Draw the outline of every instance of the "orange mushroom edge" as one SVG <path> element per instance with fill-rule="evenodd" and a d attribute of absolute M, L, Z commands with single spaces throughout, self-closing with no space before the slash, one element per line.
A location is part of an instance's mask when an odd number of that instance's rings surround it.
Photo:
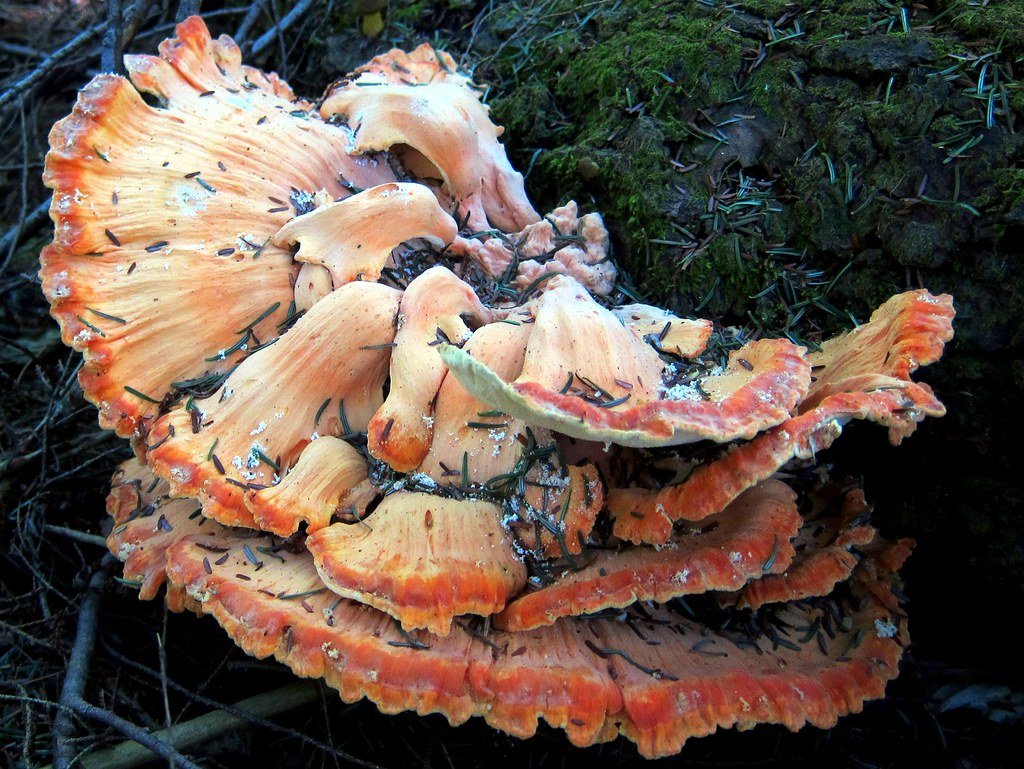
<path fill-rule="evenodd" d="M 807 392 L 810 382 L 810 366 L 802 348 L 786 340 L 762 338 L 732 353 L 725 369 L 705 372 L 696 385 L 673 385 L 664 380 L 669 368 L 653 347 L 627 329 L 617 316 L 597 303 L 579 283 L 566 275 L 553 275 L 540 288 L 541 294 L 528 304 L 536 323 L 529 340 L 522 374 L 510 384 L 455 345 L 441 345 L 440 352 L 450 370 L 469 391 L 511 415 L 576 438 L 635 446 L 675 445 L 707 439 L 719 442 L 754 437 L 758 432 L 784 421 Z"/>
<path fill-rule="evenodd" d="M 597 552 L 586 565 L 565 573 L 540 589 L 523 595 L 510 604 L 497 619 L 498 625 L 510 630 L 527 630 L 554 622 L 558 618 L 627 607 L 637 601 L 665 602 L 682 595 L 734 589 L 761 575 L 785 570 L 793 560 L 794 549 L 790 541 L 797 533 L 801 520 L 796 508 L 795 495 L 783 482 L 771 480 L 749 490 L 718 516 L 703 522 L 691 533 L 678 535 L 661 549 L 645 548 Z"/>
<path fill-rule="evenodd" d="M 195 537 L 194 541 L 202 542 L 204 537 L 217 534 L 217 527 L 201 516 L 199 505 L 192 499 L 167 497 L 168 486 L 137 459 L 130 459 L 120 465 L 111 481 L 111 489 L 107 499 L 107 511 L 113 519 L 113 526 L 106 540 L 109 551 L 124 564 L 123 582 L 138 586 L 140 600 L 153 600 L 166 582 L 166 553 L 171 544 L 186 536 Z M 182 589 L 168 585 L 165 601 L 172 612 L 195 608 Z"/>
<path fill-rule="evenodd" d="M 609 490 L 609 507 L 615 519 L 616 536 L 638 543 L 665 543 L 676 520 L 698 520 L 721 510 L 744 489 L 772 475 L 793 458 L 814 461 L 818 453 L 829 447 L 851 419 L 869 420 L 889 428 L 890 441 L 898 445 L 927 416 L 942 416 L 946 411 L 929 386 L 909 379 L 916 367 L 932 363 L 940 357 L 945 343 L 952 338 L 953 305 L 949 295 L 934 296 L 923 290 L 896 295 L 876 310 L 864 326 L 823 343 L 821 351 L 807 355 L 813 379 L 806 398 L 797 407 L 794 416 L 746 443 L 734 447 L 719 458 L 695 468 L 683 482 L 660 489 L 614 488 Z"/>
<path fill-rule="evenodd" d="M 100 74 L 83 89 L 72 112 L 52 130 L 44 178 L 53 191 L 54 241 L 41 253 L 41 283 L 65 343 L 85 354 L 80 380 L 104 427 L 131 440 L 137 454 L 115 472 L 106 507 L 114 522 L 107 543 L 142 600 L 164 593 L 168 607 L 211 615 L 247 654 L 278 659 L 300 676 L 322 678 L 349 703 L 366 697 L 385 712 L 441 713 L 454 725 L 476 716 L 513 736 L 530 737 L 543 719 L 581 747 L 625 736 L 649 759 L 676 754 L 689 738 L 762 723 L 826 727 L 884 692 L 908 640 L 899 574 L 913 541 L 888 542 L 867 522 L 870 509 L 857 485 L 828 483 L 817 461 L 852 418 L 881 423 L 895 445 L 944 408 L 929 386 L 911 379 L 917 368 L 937 361 L 952 336 L 953 300 L 921 290 L 893 296 L 862 325 L 809 350 L 787 338 L 750 338 L 674 305 L 671 312 L 626 295 L 602 217 L 569 202 L 541 218 L 534 209 L 475 85 L 448 54 L 425 44 L 410 52 L 389 50 L 335 83 L 318 106 L 297 98 L 280 78 L 243 65 L 238 47 L 192 16 L 154 56 L 127 56 L 128 78 Z"/>
<path fill-rule="evenodd" d="M 395 179 L 388 165 L 350 157 L 351 132 L 324 122 L 277 79 L 241 65 L 239 50 L 229 38 L 212 39 L 202 21 L 194 17 L 178 26 L 178 38 L 161 44 L 161 56 L 128 56 L 129 78 L 100 74 L 83 88 L 72 113 L 52 128 L 43 181 L 53 190 L 54 241 L 41 255 L 40 278 L 65 343 L 84 352 L 86 361 L 79 377 L 87 398 L 99 407 L 101 425 L 127 438 L 153 417 L 175 384 L 226 371 L 241 357 L 238 328 L 254 339 L 268 340 L 288 314 L 296 268 L 290 254 L 269 242 L 285 221 L 308 207 L 315 192 L 323 189 L 332 196 L 348 195 L 350 186 L 365 188 Z M 141 93 L 158 96 L 161 105 L 149 107 Z M 287 162 L 286 157 L 306 157 L 303 163 Z"/>
<path fill-rule="evenodd" d="M 446 637 L 402 629 L 386 613 L 339 597 L 327 589 L 308 554 L 281 550 L 274 559 L 250 558 L 261 542 L 225 532 L 220 541 L 199 546 L 184 538 L 170 548 L 168 571 L 171 582 L 185 590 L 202 612 L 213 615 L 242 649 L 259 658 L 273 656 L 304 677 L 322 677 L 349 702 L 368 697 L 384 712 L 442 713 L 455 725 L 477 714 L 494 727 L 523 738 L 534 735 L 539 718 L 566 731 L 571 742 L 580 746 L 606 741 L 619 732 L 637 744 L 640 754 L 651 758 L 678 753 L 687 739 L 732 726 L 748 728 L 758 723 L 779 723 L 795 730 L 808 723 L 821 727 L 833 726 L 839 716 L 860 710 L 865 699 L 881 696 L 887 681 L 894 677 L 907 636 L 905 618 L 893 590 L 899 579 L 886 568 L 886 554 L 864 560 L 845 590 L 816 603 L 786 604 L 757 623 L 730 630 L 716 630 L 670 610 L 650 606 L 619 617 L 567 618 L 529 632 L 482 631 L 460 621 Z M 793 628 L 822 627 L 826 615 L 842 618 L 829 632 L 797 633 Z"/>
<path fill-rule="evenodd" d="M 448 635 L 454 617 L 466 614 L 489 616 L 502 608 L 525 585 L 526 573 L 522 562 L 517 558 L 508 534 L 502 527 L 499 507 L 484 501 L 447 499 L 420 492 L 399 491 L 383 499 L 366 522 L 334 524 L 311 535 L 306 542 L 324 582 L 337 594 L 371 605 L 396 617 L 406 629 L 426 628 L 439 635 Z"/>
<path fill-rule="evenodd" d="M 486 230 L 493 226 L 509 233 L 540 219 L 526 195 L 522 175 L 513 169 L 499 140 L 503 130 L 490 121 L 487 108 L 468 79 L 447 70 L 452 60 L 441 61 L 437 69 L 419 65 L 400 75 L 379 62 L 333 85 L 320 107 L 321 116 L 351 127 L 354 132 L 352 150 L 356 155 L 390 150 L 395 158 L 424 180 L 440 177 L 444 184 L 438 194 L 459 208 L 473 230 Z"/>
<path fill-rule="evenodd" d="M 877 533 L 874 527 L 867 524 L 871 511 L 861 488 L 838 489 L 833 485 L 823 493 L 815 495 L 816 507 L 804 522 L 794 541 L 795 554 L 789 567 L 749 582 L 736 595 L 736 606 L 756 609 L 766 604 L 797 600 L 828 594 L 838 584 L 848 579 L 859 562 L 861 550 L 875 541 Z"/>

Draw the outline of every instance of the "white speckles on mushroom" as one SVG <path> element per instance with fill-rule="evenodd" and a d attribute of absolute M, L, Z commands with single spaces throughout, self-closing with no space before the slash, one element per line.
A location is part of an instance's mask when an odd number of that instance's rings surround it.
<path fill-rule="evenodd" d="M 169 202 L 168 205 L 176 205 L 180 215 L 187 217 L 193 217 L 207 208 L 210 199 L 214 193 L 196 184 L 188 183 L 183 183 L 176 186 L 173 193 L 174 198 L 173 202 Z"/>
<path fill-rule="evenodd" d="M 322 651 L 332 660 L 339 660 L 340 655 L 337 649 L 332 646 L 330 642 L 324 642 L 321 647 Z"/>
<path fill-rule="evenodd" d="M 187 467 L 173 467 L 170 472 L 171 476 L 176 480 L 183 482 L 188 482 L 191 478 L 191 469 Z"/>
<path fill-rule="evenodd" d="M 875 627 L 878 638 L 892 638 L 896 636 L 898 632 L 897 626 L 888 618 L 877 618 L 874 622 Z"/>

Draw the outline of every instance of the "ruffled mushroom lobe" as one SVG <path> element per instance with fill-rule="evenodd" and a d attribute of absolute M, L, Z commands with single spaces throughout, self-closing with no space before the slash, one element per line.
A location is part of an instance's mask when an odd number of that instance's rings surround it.
<path fill-rule="evenodd" d="M 282 472 L 293 465 L 314 434 L 339 436 L 364 431 L 381 402 L 401 292 L 380 284 L 356 282 L 343 286 L 314 305 L 275 344 L 252 352 L 209 398 L 188 400 L 157 420 L 148 436 L 147 461 L 156 473 L 169 481 L 174 495 L 195 497 L 202 503 L 204 514 L 228 525 L 255 526 L 254 518 L 245 503 L 245 492 L 276 484 Z"/>
<path fill-rule="evenodd" d="M 456 376 L 446 373 L 438 393 L 432 417 L 432 439 L 429 450 L 417 470 L 441 485 L 485 484 L 510 472 L 520 456 L 518 439 L 525 427 L 525 422 L 497 411 L 468 391 Z M 466 353 L 492 370 L 504 381 L 512 381 L 521 374 L 528 339 L 532 325 L 511 318 L 485 325 L 476 330 L 463 348 Z"/>
<path fill-rule="evenodd" d="M 408 52 L 395 48 L 374 57 L 369 61 L 353 70 L 355 74 L 368 76 L 363 82 L 381 81 L 397 85 L 424 85 L 434 82 L 447 82 L 469 88 L 473 87 L 468 78 L 458 72 L 457 64 L 452 56 L 445 51 L 435 48 L 428 43 L 423 43 Z"/>
<path fill-rule="evenodd" d="M 865 419 L 889 427 L 890 441 L 897 445 L 926 416 L 941 416 L 945 410 L 928 386 L 908 379 L 918 365 L 926 365 L 939 359 L 945 342 L 952 338 L 953 305 L 949 295 L 934 296 L 924 291 L 914 291 L 892 297 L 872 314 L 870 321 L 854 331 L 823 343 L 821 352 L 809 354 L 814 380 L 796 415 L 747 443 L 734 448 L 718 459 L 695 469 L 684 482 L 655 491 L 634 488 L 609 490 L 609 507 L 615 519 L 615 535 L 630 541 L 656 544 L 667 540 L 674 520 L 698 520 L 721 510 L 743 490 L 770 476 L 793 458 L 811 459 L 832 444 L 850 419 Z M 653 515 L 658 508 L 667 513 L 663 516 Z"/>
<path fill-rule="evenodd" d="M 513 232 L 540 218 L 526 197 L 522 176 L 511 167 L 499 138 L 503 130 L 490 121 L 487 108 L 465 78 L 431 74 L 426 82 L 412 80 L 427 73 L 421 66 L 411 70 L 399 80 L 385 67 L 373 67 L 363 71 L 353 80 L 342 81 L 331 90 L 319 111 L 326 118 L 343 118 L 355 133 L 350 152 L 363 154 L 390 150 L 420 173 L 421 179 L 432 168 L 437 170 L 454 202 L 467 214 L 469 227 L 475 230 L 487 230 L 491 225 L 506 232 Z"/>
<path fill-rule="evenodd" d="M 790 566 L 779 573 L 767 575 L 752 581 L 736 594 L 736 605 L 741 608 L 757 609 L 766 604 L 798 600 L 827 595 L 840 583 L 849 579 L 860 560 L 854 550 L 868 545 L 876 539 L 876 529 L 864 523 L 872 510 L 866 502 L 862 489 L 855 488 L 843 493 L 835 491 L 839 499 L 830 501 L 842 509 L 830 513 L 827 507 L 804 522 L 794 541 L 795 555 Z"/>
<path fill-rule="evenodd" d="M 457 237 L 448 249 L 451 254 L 471 258 L 486 275 L 495 280 L 512 280 L 512 285 L 520 291 L 526 291 L 547 274 L 567 274 L 596 295 L 605 296 L 613 292 L 618 271 L 610 256 L 610 240 L 601 215 L 591 212 L 580 217 L 576 201 L 571 201 L 515 233 L 487 230 Z"/>
<path fill-rule="evenodd" d="M 707 439 L 722 442 L 753 435 L 784 420 L 806 393 L 810 375 L 803 349 L 785 340 L 757 340 L 732 353 L 726 370 L 705 376 L 698 382 L 708 396 L 692 395 L 693 387 L 684 392 L 662 386 L 665 364 L 654 349 L 627 329 L 615 315 L 597 304 L 584 288 L 567 276 L 555 275 L 545 282 L 542 295 L 528 305 L 536 321 L 530 337 L 522 373 L 513 383 L 506 383 L 491 370 L 454 346 L 442 345 L 441 354 L 451 371 L 471 393 L 506 413 L 576 438 L 635 446 L 673 445 Z"/>
<path fill-rule="evenodd" d="M 651 342 L 660 350 L 685 359 L 693 359 L 700 355 L 706 348 L 713 329 L 712 321 L 704 320 L 681 319 L 666 310 L 646 304 L 631 304 L 615 308 L 611 311 L 632 331 L 643 339 Z"/>
<path fill-rule="evenodd" d="M 423 238 L 440 249 L 451 242 L 457 234 L 457 224 L 440 206 L 425 186 L 408 183 L 387 183 L 363 191 L 337 202 L 329 203 L 288 222 L 273 236 L 272 243 L 283 248 L 298 243 L 295 259 L 306 264 L 322 266 L 330 272 L 334 289 L 356 280 L 374 281 L 378 279 L 393 250 L 402 243 L 415 238 Z"/>
<path fill-rule="evenodd" d="M 216 619 L 243 649 L 260 659 L 272 655 L 303 677 L 323 677 L 348 703 L 367 696 L 384 712 L 443 713 L 453 725 L 479 714 L 492 726 L 522 738 L 534 735 L 539 718 L 566 731 L 573 744 L 582 746 L 606 741 L 619 732 L 635 743 L 642 756 L 652 758 L 677 754 L 687 739 L 734 726 L 744 730 L 758 723 L 779 723 L 795 731 L 807 723 L 827 729 L 843 714 L 860 711 L 866 699 L 881 697 L 908 641 L 904 616 L 892 591 L 898 579 L 889 568 L 903 559 L 880 551 L 861 564 L 847 590 L 815 606 L 787 606 L 762 626 L 728 636 L 667 610 L 650 609 L 621 621 L 614 619 L 565 619 L 529 632 L 454 633 L 446 637 L 403 631 L 385 613 L 338 598 L 324 586 L 308 554 L 279 551 L 279 558 L 250 558 L 261 541 L 223 536 L 224 554 L 212 561 L 209 551 L 183 540 L 170 549 L 168 577 Z M 830 634 L 805 635 L 794 628 L 821 627 L 826 615 L 843 617 Z"/>
<path fill-rule="evenodd" d="M 696 534 L 683 534 L 673 537 L 664 548 L 632 548 L 620 551 L 596 551 L 589 563 L 575 571 L 569 571 L 547 586 L 519 597 L 508 606 L 497 619 L 498 626 L 511 631 L 521 631 L 552 623 L 562 617 L 590 614 L 605 609 L 626 607 L 637 601 L 667 601 L 678 596 L 739 588 L 749 580 L 770 573 L 784 571 L 793 559 L 794 549 L 789 540 L 797 534 L 801 521 L 795 505 L 796 495 L 784 484 L 773 479 L 747 491 L 719 515 L 702 522 Z"/>
<path fill-rule="evenodd" d="M 367 439 L 370 453 L 400 472 L 411 472 L 422 462 L 430 447 L 433 425 L 432 406 L 447 370 L 436 348 L 442 344 L 463 344 L 472 334 L 466 319 L 478 326 L 490 321 L 491 311 L 483 306 L 473 289 L 445 267 L 435 266 L 418 275 L 409 285 L 402 297 L 397 320 L 398 327 L 390 362 L 390 386 L 387 398 L 370 420 Z"/>
<path fill-rule="evenodd" d="M 40 277 L 66 344 L 84 352 L 86 361 L 79 377 L 87 398 L 100 407 L 100 424 L 127 438 L 157 413 L 160 403 L 176 383 L 186 383 L 230 370 L 243 346 L 271 340 L 289 311 L 295 269 L 290 255 L 269 242 L 272 235 L 320 188 L 337 197 L 348 193 L 343 181 L 363 188 L 394 179 L 389 167 L 348 156 L 351 134 L 344 127 L 328 125 L 295 98 L 284 82 L 241 65 L 237 46 L 227 38 L 213 40 L 201 20 L 194 17 L 178 26 L 178 38 L 161 44 L 161 57 L 131 56 L 126 59 L 131 79 L 101 74 L 82 90 L 73 112 L 52 129 L 43 181 L 53 189 L 54 242 L 42 252 Z M 139 90 L 159 97 L 159 107 L 148 107 Z"/>
<path fill-rule="evenodd" d="M 219 535 L 218 528 L 201 515 L 199 504 L 195 500 L 184 498 L 170 498 L 168 484 L 154 475 L 140 460 L 133 458 L 121 464 L 114 474 L 107 500 L 107 511 L 115 522 L 107 540 L 108 550 L 123 563 L 123 580 L 128 584 L 137 584 L 140 600 L 153 600 L 166 582 L 167 551 L 172 544 L 186 536 L 201 544 L 207 537 Z M 179 587 L 167 586 L 166 601 L 171 611 L 182 611 L 193 606 Z"/>
<path fill-rule="evenodd" d="M 247 492 L 246 502 L 259 529 L 287 537 L 297 530 L 301 522 L 306 522 L 309 533 L 323 528 L 329 524 L 333 515 L 344 509 L 347 515 L 358 519 L 363 517 L 367 507 L 378 494 L 369 479 L 366 460 L 353 446 L 340 438 L 329 436 L 319 436 L 303 448 L 296 462 L 278 484 Z"/>
<path fill-rule="evenodd" d="M 405 629 L 424 628 L 437 635 L 449 635 L 454 617 L 465 614 L 489 615 L 498 611 L 525 585 L 526 573 L 500 523 L 500 510 L 494 505 L 481 501 L 448 499 L 421 493 L 398 492 L 385 498 L 364 522 L 353 524 L 337 523 L 310 536 L 306 543 L 324 581 L 336 594 L 365 603 L 396 617 Z"/>

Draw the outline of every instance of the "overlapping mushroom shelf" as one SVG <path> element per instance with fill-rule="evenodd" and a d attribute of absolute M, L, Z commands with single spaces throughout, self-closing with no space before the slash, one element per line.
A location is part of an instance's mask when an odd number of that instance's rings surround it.
<path fill-rule="evenodd" d="M 617 304 L 616 271 L 601 218 L 570 203 L 541 218 L 532 207 L 473 83 L 439 50 L 389 51 L 334 85 L 319 106 L 296 99 L 280 79 L 243 66 L 236 45 L 191 17 L 155 56 L 129 56 L 129 79 L 100 75 L 83 90 L 72 114 L 54 127 L 44 178 L 54 190 L 55 239 L 42 255 L 41 280 L 66 342 L 86 354 L 80 382 L 104 425 L 131 439 L 137 456 L 118 469 L 107 505 L 115 523 L 108 543 L 145 600 L 165 589 L 169 607 L 212 615 L 250 655 L 276 657 L 302 676 L 322 677 L 347 700 L 369 697 L 384 711 L 442 712 L 455 724 L 477 714 L 508 733 L 528 737 L 542 718 L 583 746 L 625 735 L 648 757 L 674 754 L 689 737 L 764 722 L 826 726 L 884 691 L 908 639 L 896 573 L 911 543 L 886 544 L 869 524 L 863 495 L 796 472 L 792 487 L 771 476 L 788 463 L 810 466 L 852 418 L 883 424 L 895 444 L 944 407 L 912 372 L 938 359 L 952 335 L 952 299 L 918 290 L 892 297 L 862 326 L 809 351 L 785 339 L 755 338 L 727 349 L 714 342 L 713 324 L 641 304 Z"/>

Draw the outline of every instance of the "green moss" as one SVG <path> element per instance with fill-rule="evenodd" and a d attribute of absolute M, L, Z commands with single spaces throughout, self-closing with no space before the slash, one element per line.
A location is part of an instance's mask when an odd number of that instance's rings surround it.
<path fill-rule="evenodd" d="M 642 269 L 641 289 L 664 296 L 672 287 L 673 260 L 663 258 L 664 248 L 649 241 L 671 239 L 671 221 L 681 207 L 708 194 L 701 187 L 688 185 L 672 167 L 681 144 L 707 140 L 694 129 L 700 110 L 722 103 L 734 93 L 732 75 L 739 65 L 740 45 L 724 27 L 729 15 L 703 11 L 683 14 L 663 3 L 641 2 L 612 11 L 597 9 L 589 22 L 573 30 L 552 30 L 495 62 L 494 73 L 523 83 L 492 102 L 494 118 L 515 129 L 516 141 L 522 149 L 512 154 L 524 167 L 539 149 L 529 186 L 542 207 L 552 207 L 573 196 L 601 211 L 610 225 L 621 258 Z M 556 3 L 548 16 L 538 22 L 541 31 L 575 6 L 571 2 Z M 579 161 L 585 157 L 596 162 L 601 176 L 587 181 L 579 172 Z M 683 183 L 684 191 L 675 190 L 672 183 Z M 552 130 L 550 125 L 561 122 L 567 126 Z"/>
<path fill-rule="evenodd" d="M 958 32 L 960 36 L 969 40 L 982 40 L 992 46 L 1001 42 L 1004 49 L 1013 52 L 1024 51 L 1024 6 L 1017 0 L 990 0 L 984 3 L 965 2 L 961 0 L 939 0 L 937 10 L 943 14 L 943 22 Z"/>

